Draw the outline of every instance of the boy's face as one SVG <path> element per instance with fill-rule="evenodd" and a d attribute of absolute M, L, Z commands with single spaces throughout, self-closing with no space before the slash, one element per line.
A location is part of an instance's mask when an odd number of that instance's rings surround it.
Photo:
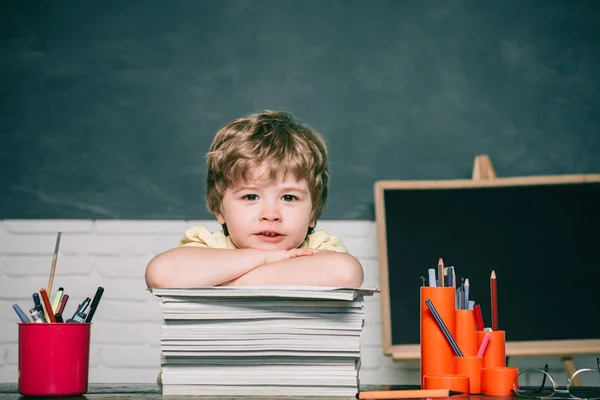
<path fill-rule="evenodd" d="M 292 173 L 274 180 L 269 180 L 265 166 L 259 166 L 250 170 L 248 176 L 248 181 L 236 184 L 227 189 L 222 200 L 221 213 L 216 215 L 219 224 L 226 224 L 230 237 L 237 247 L 270 250 L 287 250 L 299 247 L 305 239 L 309 227 L 315 227 L 315 221 L 310 220 L 312 208 L 312 203 L 309 189 L 306 180 L 298 180 Z"/>

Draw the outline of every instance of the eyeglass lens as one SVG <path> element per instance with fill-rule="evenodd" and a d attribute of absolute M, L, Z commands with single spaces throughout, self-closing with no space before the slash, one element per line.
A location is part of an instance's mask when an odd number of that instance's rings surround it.
<path fill-rule="evenodd" d="M 545 372 L 541 370 L 524 370 L 518 376 L 518 387 L 514 389 L 519 395 L 531 397 L 540 397 L 549 396 L 554 393 L 554 385 L 551 377 Z"/>
<path fill-rule="evenodd" d="M 568 387 L 570 394 L 575 397 L 582 398 L 600 398 L 600 371 L 593 369 L 585 369 L 580 371 L 573 376 L 572 380 L 576 382 L 576 378 L 580 378 L 581 386 L 576 386 L 572 384 Z"/>

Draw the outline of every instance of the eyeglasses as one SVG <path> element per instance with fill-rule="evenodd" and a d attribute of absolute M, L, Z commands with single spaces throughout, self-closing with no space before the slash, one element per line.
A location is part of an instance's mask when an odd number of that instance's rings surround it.
<path fill-rule="evenodd" d="M 546 364 L 543 370 L 533 369 L 520 371 L 513 385 L 513 392 L 521 397 L 542 399 L 547 398 L 557 399 L 561 398 L 574 399 L 600 399 L 600 358 L 597 358 L 597 369 L 586 368 L 575 371 L 568 380 L 566 388 L 558 386 L 555 379 L 548 372 L 548 365 Z"/>

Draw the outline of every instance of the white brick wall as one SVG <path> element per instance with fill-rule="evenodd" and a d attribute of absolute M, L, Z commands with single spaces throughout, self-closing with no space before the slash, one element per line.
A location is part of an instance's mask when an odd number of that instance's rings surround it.
<path fill-rule="evenodd" d="M 187 227 L 198 224 L 206 225 L 213 230 L 220 229 L 216 221 L 156 221 L 0 220 L 0 382 L 16 382 L 18 357 L 17 346 L 17 317 L 12 308 L 13 303 L 19 303 L 23 309 L 29 308 L 32 293 L 47 285 L 57 231 L 63 232 L 53 288 L 64 286 L 71 297 L 67 310 L 72 313 L 75 303 L 93 295 L 98 286 L 103 286 L 106 292 L 95 315 L 92 336 L 90 367 L 90 382 L 155 382 L 159 369 L 159 348 L 160 310 L 156 299 L 145 290 L 144 273 L 148 261 L 160 252 L 175 246 L 181 234 Z M 419 361 L 402 363 L 394 362 L 382 352 L 380 303 L 377 295 L 366 299 L 366 319 L 362 342 L 362 366 L 360 375 L 361 383 L 369 384 L 384 383 L 419 384 Z M 369 221 L 320 221 L 318 227 L 341 237 L 351 253 L 359 258 L 365 270 L 365 287 L 379 287 L 375 222 Z M 557 375 L 562 374 L 560 359 L 517 359 L 510 364 L 527 367 L 539 367 L 548 362 Z M 580 357 L 575 360 L 577 366 L 593 366 L 594 358 Z"/>

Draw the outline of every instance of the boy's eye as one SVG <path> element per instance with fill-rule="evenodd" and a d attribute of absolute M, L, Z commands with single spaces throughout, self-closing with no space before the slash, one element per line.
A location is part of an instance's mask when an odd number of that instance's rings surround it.
<path fill-rule="evenodd" d="M 253 201 L 257 200 L 258 196 L 255 194 L 246 194 L 248 195 L 244 195 L 243 198 L 245 200 Z"/>
<path fill-rule="evenodd" d="M 284 201 L 293 201 L 299 199 L 296 196 L 292 195 L 283 195 L 282 198 Z"/>

